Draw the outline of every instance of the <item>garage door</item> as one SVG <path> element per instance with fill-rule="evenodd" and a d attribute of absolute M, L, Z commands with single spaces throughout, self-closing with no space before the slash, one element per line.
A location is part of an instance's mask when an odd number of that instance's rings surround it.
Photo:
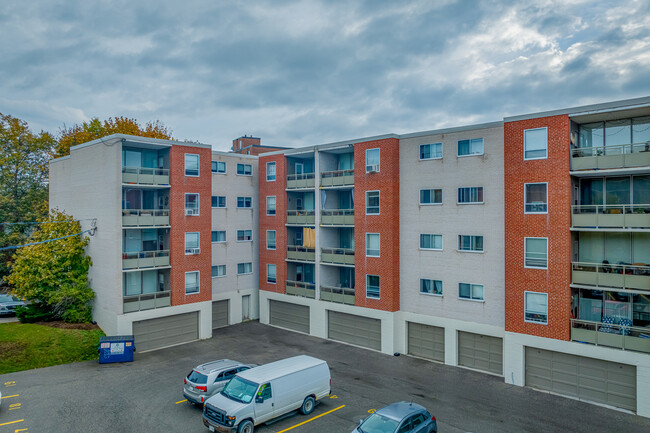
<path fill-rule="evenodd" d="M 328 311 L 328 338 L 335 340 L 345 342 L 377 350 L 381 350 L 381 320 L 332 311 Z"/>
<path fill-rule="evenodd" d="M 297 331 L 307 333 L 310 331 L 309 320 L 309 307 L 280 301 L 270 300 L 270 324 Z"/>
<path fill-rule="evenodd" d="M 459 331 L 458 336 L 458 364 L 462 366 L 497 374 L 502 376 L 503 372 L 502 362 L 503 356 L 502 340 L 501 338 L 471 333 Z"/>
<path fill-rule="evenodd" d="M 191 312 L 182 314 L 152 319 L 133 322 L 133 334 L 135 338 L 136 349 L 140 352 L 192 341 L 198 339 L 198 312 Z"/>
<path fill-rule="evenodd" d="M 229 325 L 229 300 L 222 300 L 220 301 L 213 302 L 212 307 L 212 329 L 227 326 Z"/>
<path fill-rule="evenodd" d="M 444 362 L 444 328 L 408 322 L 408 353 L 413 355 Z"/>
<path fill-rule="evenodd" d="M 525 353 L 525 358 L 526 371 L 525 375 L 526 385 L 535 388 L 550 391 L 588 401 L 600 403 L 635 411 L 636 407 L 636 366 L 622 364 L 562 353 L 527 347 Z"/>

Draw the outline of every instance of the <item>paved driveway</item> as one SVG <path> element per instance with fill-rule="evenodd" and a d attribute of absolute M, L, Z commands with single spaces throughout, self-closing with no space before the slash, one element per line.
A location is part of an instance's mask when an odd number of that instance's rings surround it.
<path fill-rule="evenodd" d="M 371 411 L 394 401 L 408 400 L 423 404 L 438 418 L 439 432 L 627 432 L 650 432 L 650 420 L 626 413 L 523 388 L 506 385 L 501 378 L 405 356 L 395 357 L 250 322 L 218 330 L 214 338 L 148 353 L 137 353 L 134 363 L 100 365 L 92 361 L 4 375 L 0 379 L 0 390 L 4 398 L 0 410 L 0 432 L 95 433 L 136 432 L 209 432 L 201 423 L 201 410 L 183 401 L 182 378 L 196 365 L 213 359 L 228 358 L 261 364 L 297 354 L 307 354 L 327 360 L 331 368 L 333 398 L 325 399 L 310 416 L 296 415 L 255 430 L 260 433 L 276 433 L 288 431 L 292 433 L 349 432 Z"/>

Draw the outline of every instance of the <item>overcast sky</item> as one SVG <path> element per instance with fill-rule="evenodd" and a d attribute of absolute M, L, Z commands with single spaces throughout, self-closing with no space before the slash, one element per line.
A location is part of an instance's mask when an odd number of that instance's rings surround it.
<path fill-rule="evenodd" d="M 534 2 L 480 1 L 227 1 L 159 0 L 151 1 L 1 0 L 0 9 L 0 112 L 26 120 L 34 131 L 53 131 L 94 117 L 129 116 L 144 122 L 159 119 L 173 131 L 174 138 L 211 143 L 216 150 L 227 150 L 235 138 L 245 134 L 261 137 L 263 145 L 303 146 L 389 133 L 404 133 L 499 120 L 505 116 L 650 95 L 650 1 L 621 1 L 539 0 Z"/>

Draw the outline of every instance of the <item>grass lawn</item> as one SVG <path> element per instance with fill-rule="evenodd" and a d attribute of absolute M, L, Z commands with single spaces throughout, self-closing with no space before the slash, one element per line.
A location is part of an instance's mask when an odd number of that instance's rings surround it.
<path fill-rule="evenodd" d="M 89 330 L 71 329 L 61 329 L 53 327 L 35 324 L 3 323 L 0 326 L 0 374 L 32 369 L 98 358 L 99 337 L 104 335 L 102 331 L 98 329 Z"/>

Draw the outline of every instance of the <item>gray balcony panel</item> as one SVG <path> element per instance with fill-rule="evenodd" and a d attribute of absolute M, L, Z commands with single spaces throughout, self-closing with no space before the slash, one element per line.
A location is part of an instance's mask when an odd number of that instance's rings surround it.
<path fill-rule="evenodd" d="M 637 143 L 623 145 L 572 149 L 571 168 L 573 170 L 610 169 L 645 166 L 650 165 L 650 143 Z"/>
<path fill-rule="evenodd" d="M 572 319 L 571 340 L 598 345 L 646 353 L 650 353 L 650 332 L 647 328 L 641 327 L 622 327 L 618 325 L 605 325 L 604 323 Z"/>
<path fill-rule="evenodd" d="M 650 290 L 650 266 L 644 265 L 625 265 L 605 264 L 583 263 L 576 262 L 572 264 L 572 282 L 576 284 L 594 286 L 627 288 L 625 289 Z"/>

